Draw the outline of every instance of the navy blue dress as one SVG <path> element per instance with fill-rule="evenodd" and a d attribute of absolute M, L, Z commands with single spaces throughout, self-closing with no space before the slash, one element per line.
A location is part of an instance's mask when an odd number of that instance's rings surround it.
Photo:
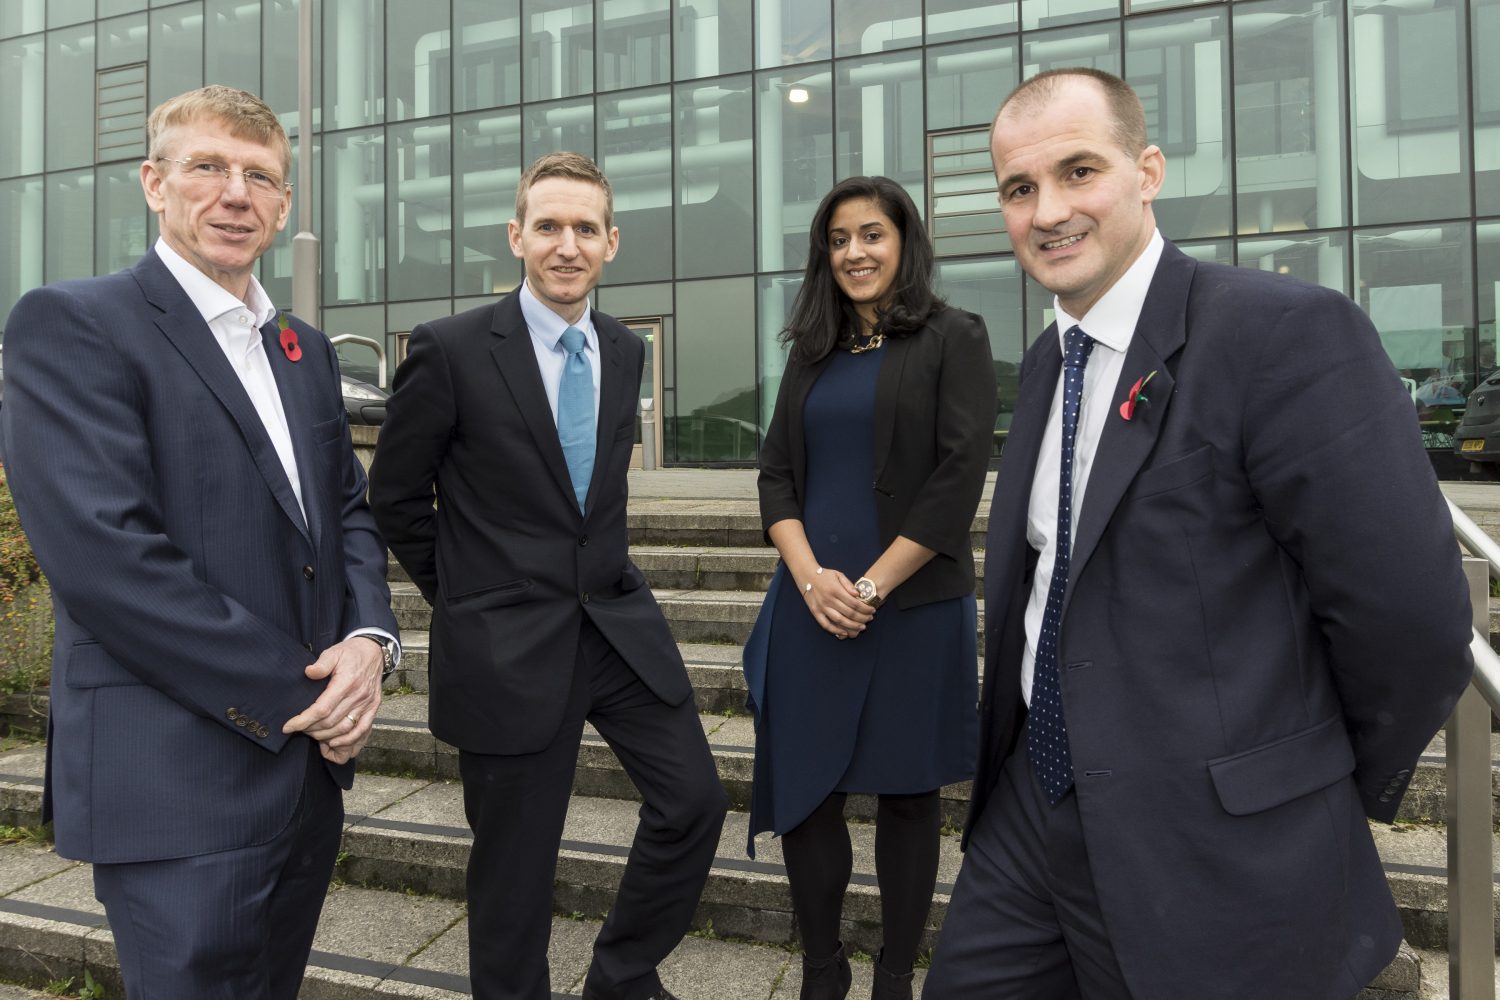
<path fill-rule="evenodd" d="M 859 637 L 841 641 L 818 625 L 783 565 L 777 572 L 746 650 L 746 668 L 757 731 L 749 837 L 768 829 L 780 836 L 798 825 L 832 792 L 908 794 L 924 792 L 973 777 L 977 729 L 976 605 L 974 595 L 903 609 L 887 602 Z M 857 580 L 882 554 L 874 495 L 874 401 L 877 376 L 887 352 L 876 350 L 857 354 L 836 350 L 809 393 L 804 404 L 806 484 L 802 523 L 818 564 Z"/>

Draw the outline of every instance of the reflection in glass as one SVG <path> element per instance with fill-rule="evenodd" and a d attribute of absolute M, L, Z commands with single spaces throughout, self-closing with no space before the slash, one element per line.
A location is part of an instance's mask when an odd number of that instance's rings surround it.
<path fill-rule="evenodd" d="M 951 305 L 980 315 L 985 322 L 993 355 L 998 394 L 998 409 L 995 426 L 997 433 L 997 452 L 1012 418 L 1018 393 L 1018 374 L 1022 355 L 1028 343 L 1041 333 L 1041 324 L 1033 321 L 1028 331 L 1023 324 L 1022 295 L 1022 271 L 1013 258 L 980 258 L 940 261 L 936 270 L 936 287 Z"/>
<path fill-rule="evenodd" d="M 817 205 L 834 183 L 832 119 L 833 97 L 829 70 L 826 66 L 808 70 L 796 70 L 781 74 L 759 74 L 757 82 L 757 155 L 760 270 L 801 269 L 808 248 L 808 229 Z"/>
<path fill-rule="evenodd" d="M 523 94 L 526 101 L 547 100 L 590 93 L 594 88 L 592 0 L 524 0 L 525 32 Z"/>
<path fill-rule="evenodd" d="M 1217 240 L 1215 241 L 1198 241 L 1178 243 L 1176 248 L 1195 260 L 1229 266 L 1234 264 L 1234 249 L 1229 240 Z"/>
<path fill-rule="evenodd" d="M 152 11 L 150 15 L 151 53 L 148 78 L 150 107 L 154 107 L 172 97 L 203 86 L 203 4 L 199 1 Z"/>
<path fill-rule="evenodd" d="M 94 0 L 46 0 L 47 28 L 56 28 L 92 19 L 95 15 L 95 7 Z"/>
<path fill-rule="evenodd" d="M 387 134 L 388 169 L 386 186 L 389 242 L 387 299 L 417 299 L 451 295 L 453 261 L 450 128 L 446 120 L 439 124 L 420 124 L 389 128 Z"/>
<path fill-rule="evenodd" d="M 598 89 L 602 91 L 669 83 L 671 50 L 669 12 L 670 0 L 596 0 L 596 15 L 598 39 Z"/>
<path fill-rule="evenodd" d="M 1117 20 L 1105 23 L 1029 34 L 1024 37 L 1022 80 L 1048 69 L 1071 67 L 1091 67 L 1120 75 L 1120 29 Z"/>
<path fill-rule="evenodd" d="M 746 277 L 682 282 L 676 285 L 675 387 L 677 391 L 673 409 L 664 414 L 664 444 L 673 462 L 754 462 L 759 449 L 755 379 L 755 279 Z"/>
<path fill-rule="evenodd" d="M 520 82 L 521 58 L 519 0 L 454 0 L 454 33 L 456 42 L 455 99 L 458 112 L 518 103 L 521 99 Z"/>
<path fill-rule="evenodd" d="M 39 172 L 43 169 L 44 137 L 44 49 L 42 36 L 0 41 L 0 94 L 7 95 L 0 102 L 0 134 L 8 138 L 0 144 L 0 178 Z"/>
<path fill-rule="evenodd" d="M 385 163 L 382 129 L 327 136 L 324 161 L 326 198 L 324 202 L 323 247 L 324 300 L 329 304 L 377 302 L 384 299 L 385 253 L 384 208 Z"/>
<path fill-rule="evenodd" d="M 265 0 L 259 5 L 264 35 L 261 97 L 276 113 L 288 135 L 295 132 L 298 122 L 298 44 L 299 24 L 297 0 Z M 323 75 L 331 72 L 331 64 L 346 58 L 331 43 L 323 49 L 323 23 L 331 17 L 325 3 L 319 6 L 323 14 L 316 18 L 314 52 L 337 53 L 336 57 L 324 58 L 322 74 L 315 60 L 314 72 L 313 116 L 315 126 L 332 127 L 323 107 Z M 363 60 L 363 54 L 354 54 L 349 57 L 357 62 Z"/>
<path fill-rule="evenodd" d="M 115 18 L 99 22 L 96 27 L 99 41 L 96 65 L 100 69 L 148 61 L 148 19 L 145 13 Z"/>
<path fill-rule="evenodd" d="M 1120 11 L 1120 0 L 1022 0 L 1022 27 L 1025 32 L 1117 16 Z"/>
<path fill-rule="evenodd" d="M 1239 265 L 1292 276 L 1306 282 L 1322 285 L 1344 294 L 1349 294 L 1348 238 L 1344 232 L 1319 234 L 1290 233 L 1286 235 L 1238 240 Z"/>
<path fill-rule="evenodd" d="M 271 247 L 260 259 L 258 277 L 273 302 L 288 308 L 292 304 L 293 242 L 298 226 L 300 199 L 311 196 L 315 228 L 321 215 L 323 184 L 313 183 L 311 193 L 301 188 L 294 189 L 288 225 L 277 235 Z M 321 166 L 321 136 L 314 136 L 312 143 L 312 166 L 315 178 Z M 296 178 L 299 164 L 299 145 L 293 140 L 289 177 Z"/>
<path fill-rule="evenodd" d="M 401 120 L 449 113 L 450 107 L 452 56 L 447 4 L 415 3 L 390 5 L 389 12 L 386 65 L 388 96 L 388 120 Z"/>
<path fill-rule="evenodd" d="M 1500 222 L 1491 221 L 1476 226 L 1476 247 L 1478 302 L 1478 355 L 1480 363 L 1476 368 L 1477 377 L 1489 375 L 1497 362 L 1497 318 L 1500 314 Z"/>
<path fill-rule="evenodd" d="M 205 0 L 204 63 L 212 68 L 213 81 L 260 94 L 261 30 L 261 4 L 248 5 L 239 0 Z"/>
<path fill-rule="evenodd" d="M 93 276 L 94 216 L 94 170 L 87 168 L 79 171 L 47 175 L 45 199 L 44 281 L 49 283 L 66 279 Z"/>
<path fill-rule="evenodd" d="M 526 105 L 523 116 L 523 167 L 545 153 L 568 150 L 594 157 L 594 105 L 591 97 L 542 105 Z"/>
<path fill-rule="evenodd" d="M 675 10 L 673 21 L 676 33 L 674 44 L 675 76 L 680 80 L 742 72 L 751 68 L 750 47 L 751 5 L 743 0 L 673 0 Z"/>
<path fill-rule="evenodd" d="M 799 274 L 763 275 L 757 278 L 757 295 L 759 310 L 758 338 L 759 426 L 762 439 L 769 426 L 787 360 L 788 349 L 780 342 L 780 334 L 790 317 L 796 298 L 803 284 L 803 276 Z"/>
<path fill-rule="evenodd" d="M 1001 100 L 1020 82 L 1017 61 L 1017 46 L 1014 39 L 985 39 L 983 40 L 929 48 L 926 55 L 927 127 L 933 131 L 967 126 L 988 125 L 993 119 Z"/>
<path fill-rule="evenodd" d="M 148 214 L 139 179 L 139 163 L 128 162 L 98 167 L 95 178 L 95 219 L 94 274 L 107 274 L 132 265 L 146 252 L 151 241 L 147 223 Z"/>
<path fill-rule="evenodd" d="M 337 53 L 336 58 L 323 60 L 326 108 L 324 127 L 328 129 L 342 129 L 380 122 L 384 115 L 385 76 L 383 32 L 385 0 L 343 0 L 324 6 L 325 52 Z M 296 52 L 294 34 L 292 55 L 294 68 Z"/>
<path fill-rule="evenodd" d="M 54 122 L 90 122 L 94 119 L 95 41 L 93 24 L 47 32 L 46 37 L 47 51 L 45 113 Z M 94 145 L 93 129 L 88 127 L 46 128 L 46 169 L 53 170 L 82 166 L 93 161 Z"/>
<path fill-rule="evenodd" d="M 0 328 L 17 299 L 25 292 L 42 284 L 43 279 L 41 255 L 30 250 L 43 244 L 43 184 L 41 176 L 0 182 L 0 231 L 8 237 L 0 243 L 0 315 Z M 744 371 L 753 370 L 753 360 Z"/>
<path fill-rule="evenodd" d="M 621 250 L 605 272 L 605 280 L 615 283 L 671 279 L 673 268 L 673 240 L 672 123 L 670 91 L 666 87 L 598 98 L 599 164 L 609 178 L 613 189 L 615 221 L 621 232 Z"/>
<path fill-rule="evenodd" d="M 700 84 L 679 85 L 676 91 L 677 151 L 676 275 L 686 278 L 745 273 L 754 271 L 753 173 L 753 93 L 749 75 Z"/>
<path fill-rule="evenodd" d="M 1222 12 L 1188 11 L 1128 21 L 1126 41 L 1126 79 L 1137 90 L 1146 113 L 1148 139 L 1162 148 L 1168 162 L 1164 185 L 1153 206 L 1158 228 L 1175 240 L 1227 235 L 1230 231 L 1229 128 L 1227 19 Z"/>
<path fill-rule="evenodd" d="M 1478 215 L 1500 215 L 1500 60 L 1493 57 L 1500 49 L 1500 0 L 1472 0 L 1473 29 L 1472 34 L 1472 82 L 1474 130 L 1473 139 L 1476 203 L 1475 210 Z"/>
<path fill-rule="evenodd" d="M 836 32 L 835 54 L 839 56 L 872 54 L 921 44 L 922 38 L 922 21 L 920 8 L 907 0 L 866 0 L 856 4 L 835 4 Z"/>
<path fill-rule="evenodd" d="M 469 116 L 457 119 L 458 145 L 454 179 L 457 221 L 455 295 L 491 294 L 512 286 L 520 273 L 519 264 L 508 249 L 507 222 L 513 216 L 515 195 L 522 167 L 519 114 L 515 109 L 497 114 Z"/>
<path fill-rule="evenodd" d="M 1460 3 L 1444 0 L 1409 8 L 1366 0 L 1351 0 L 1352 153 L 1355 166 L 1355 225 L 1450 217 L 1469 213 L 1469 167 L 1466 86 L 1461 86 L 1460 69 L 1464 62 L 1465 26 Z"/>
<path fill-rule="evenodd" d="M 830 58 L 831 34 L 829 3 L 822 0 L 759 0 L 755 5 L 757 50 L 756 67 L 765 68 Z"/>
<path fill-rule="evenodd" d="M 101 19 L 115 15 L 144 11 L 147 7 L 147 0 L 97 0 L 97 17 Z"/>
<path fill-rule="evenodd" d="M 929 137 L 932 180 L 932 189 L 927 211 L 928 223 L 936 255 L 943 256 L 1004 252 L 1012 249 L 998 202 L 997 184 L 990 153 L 988 127 L 981 126 Z"/>
<path fill-rule="evenodd" d="M 45 26 L 46 0 L 11 0 L 0 5 L 0 38 L 8 37 L 42 31 Z"/>
<path fill-rule="evenodd" d="M 926 171 L 923 120 L 922 56 L 917 50 L 888 56 L 838 62 L 836 176 L 884 175 L 902 184 L 918 206 L 924 204 Z"/>
<path fill-rule="evenodd" d="M 1451 450 L 1453 429 L 1464 408 L 1466 388 L 1472 385 L 1471 341 L 1474 322 L 1471 285 L 1472 246 L 1469 225 L 1435 225 L 1355 232 L 1354 283 L 1358 303 L 1368 313 L 1400 375 L 1414 385 L 1413 392 L 1425 444 L 1430 449 Z"/>
<path fill-rule="evenodd" d="M 929 44 L 1003 33 L 1017 30 L 1017 0 L 926 0 L 926 39 Z M 1004 94 L 997 94 L 994 101 L 997 105 Z"/>
<path fill-rule="evenodd" d="M 1323 3 L 1310 6 L 1300 0 L 1273 0 L 1263 3 L 1234 4 L 1234 88 L 1238 226 L 1240 233 L 1262 233 L 1313 228 L 1324 229 L 1345 225 L 1344 204 L 1345 157 L 1342 4 Z"/>

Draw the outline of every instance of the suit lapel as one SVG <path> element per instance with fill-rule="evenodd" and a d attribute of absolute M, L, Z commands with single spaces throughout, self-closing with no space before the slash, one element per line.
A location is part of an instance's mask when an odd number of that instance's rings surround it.
<path fill-rule="evenodd" d="M 530 335 L 519 305 L 518 293 L 512 293 L 496 304 L 492 331 L 498 338 L 491 354 L 536 444 L 539 453 L 558 486 L 576 509 L 576 500 L 552 412 L 541 377 Z"/>
<path fill-rule="evenodd" d="M 900 386 L 908 351 L 914 338 L 907 336 L 890 338 L 885 343 L 875 391 L 874 454 L 875 480 L 879 482 L 889 455 L 894 429 Z"/>
<path fill-rule="evenodd" d="M 316 549 L 321 540 L 323 513 L 313 472 L 319 459 L 313 454 L 313 442 L 308 438 L 315 418 L 308 408 L 307 376 L 305 366 L 289 361 L 280 345 L 280 327 L 275 317 L 260 329 L 264 348 L 280 396 L 301 484 L 302 505 L 313 544 Z"/>
<path fill-rule="evenodd" d="M 276 451 L 249 397 L 208 326 L 188 296 L 154 252 L 150 252 L 134 267 L 133 272 L 148 301 L 163 313 L 155 319 L 156 325 L 224 406 L 240 430 L 257 468 L 286 515 L 305 537 L 308 533 L 301 511 Z"/>
<path fill-rule="evenodd" d="M 597 311 L 592 314 L 599 347 L 600 381 L 600 395 L 598 417 L 596 421 L 596 451 L 589 488 L 585 503 L 585 517 L 593 510 L 609 465 L 610 451 L 613 447 L 616 423 L 613 416 L 621 410 L 625 387 L 624 350 L 617 340 L 622 332 L 613 325 L 606 327 Z M 634 336 L 626 330 L 625 335 Z"/>
<path fill-rule="evenodd" d="M 1169 363 L 1186 342 L 1186 301 L 1195 268 L 1194 261 L 1168 243 L 1163 250 L 1117 383 L 1110 398 L 1111 406 L 1088 479 L 1073 545 L 1068 594 L 1098 544 L 1118 504 L 1157 443 L 1174 390 L 1174 379 Z M 1145 404 L 1136 407 L 1133 418 L 1127 422 L 1118 413 L 1118 407 L 1135 381 L 1154 371 Z"/>

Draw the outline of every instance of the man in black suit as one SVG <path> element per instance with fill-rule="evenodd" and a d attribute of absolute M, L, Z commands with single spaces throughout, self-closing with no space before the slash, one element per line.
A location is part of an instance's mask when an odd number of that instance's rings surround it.
<path fill-rule="evenodd" d="M 588 720 L 610 744 L 645 800 L 619 893 L 596 942 L 583 996 L 597 1000 L 669 998 L 655 971 L 686 931 L 707 877 L 727 805 L 699 720 L 680 653 L 644 578 L 628 557 L 626 477 L 644 357 L 644 343 L 616 320 L 590 308 L 588 298 L 618 246 L 609 182 L 590 159 L 559 152 L 539 158 L 521 178 L 509 234 L 513 254 L 525 262 L 525 283 L 497 303 L 417 327 L 395 381 L 371 474 L 371 506 L 392 550 L 434 609 L 431 643 L 430 718 L 433 735 L 459 748 L 467 818 L 474 833 L 467 883 L 472 986 L 479 1000 L 544 1000 L 551 997 L 546 957 L 555 866 L 583 723 Z"/>
<path fill-rule="evenodd" d="M 981 751 L 962 867 L 925 991 L 928 1000 L 1087 998 L 1341 1000 L 1355 995 L 1394 957 L 1402 931 L 1365 818 L 1392 821 L 1417 759 L 1469 680 L 1469 609 L 1450 520 L 1422 447 L 1411 404 L 1369 321 L 1346 296 L 1276 275 L 1197 262 L 1160 238 L 1150 209 L 1166 171 L 1161 150 L 1147 143 L 1139 99 L 1120 79 L 1088 69 L 1035 76 L 1008 98 L 996 118 L 991 145 L 1007 228 L 1024 269 L 1054 294 L 1057 320 L 1028 351 L 989 521 L 985 579 L 987 620 Z"/>

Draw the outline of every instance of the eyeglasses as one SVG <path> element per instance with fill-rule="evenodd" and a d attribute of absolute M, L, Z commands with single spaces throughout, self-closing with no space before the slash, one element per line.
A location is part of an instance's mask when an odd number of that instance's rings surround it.
<path fill-rule="evenodd" d="M 196 157 L 183 158 L 157 157 L 157 159 L 181 165 L 181 176 L 189 182 L 201 188 L 218 190 L 226 186 L 232 175 L 239 173 L 251 195 L 264 198 L 280 198 L 283 193 L 291 190 L 292 186 L 279 175 L 269 171 L 254 168 L 244 169 L 230 167 L 216 160 Z"/>

